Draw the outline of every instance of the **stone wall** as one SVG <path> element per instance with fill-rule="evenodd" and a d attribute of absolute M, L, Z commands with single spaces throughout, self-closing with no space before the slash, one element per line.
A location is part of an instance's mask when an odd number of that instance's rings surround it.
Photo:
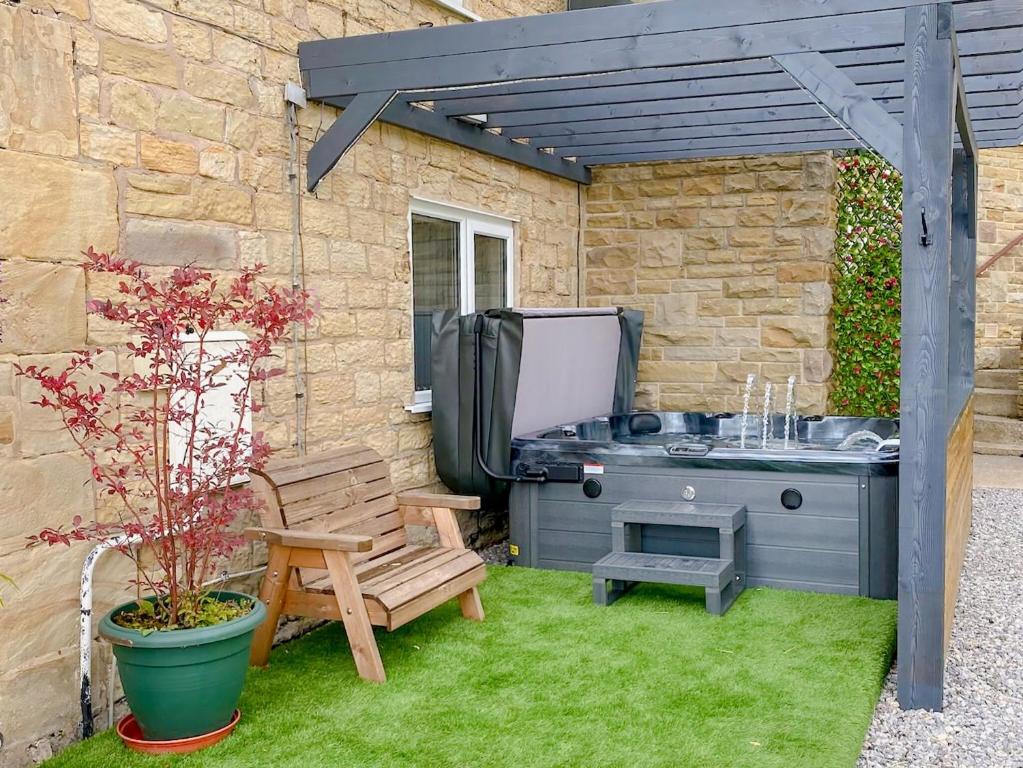
<path fill-rule="evenodd" d="M 297 81 L 297 41 L 459 21 L 427 0 L 262 0 L 0 0 L 0 189 L 0 270 L 10 303 L 4 311 L 5 339 L 0 346 L 0 571 L 16 579 L 17 589 L 0 584 L 6 605 L 0 612 L 0 766 L 11 768 L 41 757 L 73 735 L 78 715 L 77 645 L 78 579 L 86 548 L 25 550 L 25 537 L 79 514 L 90 519 L 96 507 L 85 462 L 71 450 L 57 423 L 30 404 L 36 393 L 13 374 L 14 363 L 61 365 L 70 351 L 90 344 L 111 347 L 102 364 L 114 369 L 129 364 L 117 351 L 126 338 L 83 312 L 86 298 L 112 294 L 108 280 L 86 278 L 77 266 L 87 245 L 140 260 L 158 274 L 191 260 L 223 273 L 257 262 L 268 264 L 273 279 L 290 283 L 291 199 L 287 192 L 288 139 L 282 94 L 285 81 Z M 428 417 L 405 412 L 413 393 L 408 235 L 408 205 L 413 194 L 517 218 L 517 299 L 523 305 L 574 305 L 577 301 L 577 185 L 388 126 L 375 125 L 313 195 L 304 195 L 302 237 L 306 280 L 322 304 L 304 347 L 309 380 L 307 443 L 311 451 L 356 441 L 370 444 L 390 459 L 398 487 L 434 483 Z M 296 439 L 293 378 L 277 379 L 259 394 L 266 406 L 262 425 L 278 448 L 288 451 Z M 480 0 L 475 10 L 487 16 L 541 12 L 564 6 L 549 0 Z M 103 563 L 97 586 L 97 615 L 122 596 L 115 586 L 125 574 L 112 557 Z M 301 113 L 303 154 L 336 114 L 313 105 Z M 92 679 L 105 681 L 107 653 L 98 647 Z M 231 567 L 250 568 L 260 554 L 244 551 Z M 95 686 L 96 704 L 103 706 L 105 692 Z"/>
<path fill-rule="evenodd" d="M 977 281 L 977 336 L 976 357 L 978 368 L 1020 368 L 1020 344 L 1023 331 L 1023 244 L 991 266 Z M 977 250 L 978 264 L 982 263 L 1023 231 L 1023 147 L 983 150 L 980 155 L 979 176 L 979 221 Z"/>
<path fill-rule="evenodd" d="M 835 164 L 829 154 L 809 154 L 596 168 L 593 185 L 584 190 L 584 294 L 587 305 L 626 305 L 645 309 L 647 318 L 639 375 L 639 401 L 643 407 L 671 410 L 736 410 L 742 408 L 742 392 L 747 375 L 752 372 L 783 390 L 788 375 L 798 376 L 798 405 L 803 413 L 823 413 L 831 361 L 827 348 L 831 291 L 829 280 L 834 248 L 835 208 Z"/>

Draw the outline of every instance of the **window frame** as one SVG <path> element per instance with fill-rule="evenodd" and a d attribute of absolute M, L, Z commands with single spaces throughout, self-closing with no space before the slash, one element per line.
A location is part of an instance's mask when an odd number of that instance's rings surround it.
<path fill-rule="evenodd" d="M 459 310 L 462 315 L 475 311 L 475 238 L 476 234 L 505 240 L 506 283 L 505 288 L 507 307 L 516 304 L 516 287 L 515 226 L 518 220 L 468 208 L 416 197 L 411 197 L 408 215 L 408 242 L 410 306 L 414 306 L 413 216 L 419 215 L 451 222 L 458 225 Z M 405 410 L 415 413 L 432 412 L 432 390 L 416 390 L 413 386 L 413 402 Z M 410 339 L 414 354 L 415 335 L 414 330 L 414 314 L 410 313 L 410 323 L 413 327 Z"/>

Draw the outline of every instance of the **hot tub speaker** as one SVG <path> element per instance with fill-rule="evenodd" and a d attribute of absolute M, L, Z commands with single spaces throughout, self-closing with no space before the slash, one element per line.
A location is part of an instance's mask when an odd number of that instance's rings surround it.
<path fill-rule="evenodd" d="M 781 503 L 786 509 L 793 510 L 799 509 L 802 505 L 803 499 L 801 492 L 794 488 L 790 488 L 783 491 L 781 495 Z"/>
<path fill-rule="evenodd" d="M 602 492 L 602 485 L 598 480 L 591 478 L 588 479 L 583 482 L 583 494 L 589 498 L 596 498 L 600 496 Z"/>

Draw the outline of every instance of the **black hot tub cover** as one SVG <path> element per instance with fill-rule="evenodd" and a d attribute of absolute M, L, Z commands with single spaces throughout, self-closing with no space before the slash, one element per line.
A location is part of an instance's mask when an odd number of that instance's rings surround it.
<path fill-rule="evenodd" d="M 480 495 L 488 505 L 502 502 L 508 484 L 488 475 L 476 460 L 474 430 L 476 406 L 475 328 L 480 330 L 481 453 L 488 467 L 498 475 L 509 471 L 513 436 L 610 413 L 623 413 L 632 409 L 643 320 L 643 312 L 618 308 L 572 309 L 500 309 L 460 316 L 452 311 L 435 314 L 433 320 L 432 364 L 434 456 L 439 476 L 453 492 Z"/>

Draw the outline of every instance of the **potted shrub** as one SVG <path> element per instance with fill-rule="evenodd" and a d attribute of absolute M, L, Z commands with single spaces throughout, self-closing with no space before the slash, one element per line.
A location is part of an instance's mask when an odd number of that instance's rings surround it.
<path fill-rule="evenodd" d="M 76 517 L 69 525 L 43 530 L 33 540 L 51 545 L 76 541 L 115 542 L 117 549 L 135 563 L 137 599 L 114 609 L 100 621 L 99 633 L 113 644 L 125 697 L 146 741 L 181 740 L 221 730 L 231 722 L 244 680 L 252 634 L 266 613 L 257 599 L 207 586 L 218 565 L 241 541 L 231 522 L 256 510 L 262 502 L 239 481 L 264 464 L 270 451 L 262 436 L 245 428 L 257 406 L 249 398 L 252 387 L 283 371 L 266 364 L 292 324 L 310 319 L 307 294 L 263 283 L 259 266 L 222 281 L 192 265 L 174 269 L 167 278 L 155 280 L 136 263 L 88 250 L 85 268 L 88 273 L 112 275 L 119 283 L 117 300 L 90 300 L 87 312 L 124 330 L 133 340 L 124 347 L 135 370 L 100 370 L 99 349 L 76 353 L 62 371 L 33 366 L 18 369 L 19 374 L 37 383 L 42 393 L 36 405 L 56 412 L 77 446 L 91 462 L 93 479 L 112 510 L 87 523 Z M 205 417 L 207 399 L 222 396 L 229 386 L 234 415 L 226 421 Z M 213 352 L 211 339 L 226 328 L 245 332 L 239 341 Z M 239 380 L 226 381 L 225 370 Z"/>

